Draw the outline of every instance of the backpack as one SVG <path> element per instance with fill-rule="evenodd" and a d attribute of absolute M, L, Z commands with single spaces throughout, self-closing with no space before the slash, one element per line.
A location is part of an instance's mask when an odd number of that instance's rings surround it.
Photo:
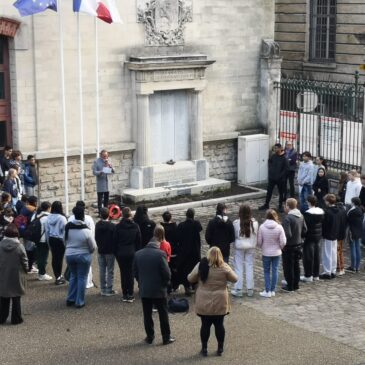
<path fill-rule="evenodd" d="M 24 233 L 28 224 L 28 218 L 25 216 L 21 214 L 19 214 L 14 220 L 14 222 L 17 228 L 18 228 L 19 234 L 20 237 L 24 237 Z"/>
<path fill-rule="evenodd" d="M 41 218 L 47 215 L 41 215 L 40 217 L 36 218 L 28 224 L 23 234 L 23 236 L 25 239 L 35 243 L 39 243 L 42 237 L 45 233 L 44 230 L 42 233 L 42 229 Z"/>
<path fill-rule="evenodd" d="M 168 311 L 171 313 L 187 313 L 189 310 L 189 303 L 187 299 L 186 298 L 182 298 L 178 299 L 176 298 L 172 298 L 168 300 Z"/>

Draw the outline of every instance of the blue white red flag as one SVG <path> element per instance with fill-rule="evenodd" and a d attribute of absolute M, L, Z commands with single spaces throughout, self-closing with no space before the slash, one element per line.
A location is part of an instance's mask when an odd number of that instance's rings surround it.
<path fill-rule="evenodd" d="M 13 5 L 17 8 L 21 16 L 26 16 L 31 15 L 42 12 L 48 9 L 52 10 L 57 11 L 57 0 L 17 0 Z"/>
<path fill-rule="evenodd" d="M 108 23 L 122 23 L 117 7 L 114 0 L 103 0 L 103 2 L 96 0 L 73 0 L 73 12 L 82 12 L 97 17 L 102 20 Z"/>

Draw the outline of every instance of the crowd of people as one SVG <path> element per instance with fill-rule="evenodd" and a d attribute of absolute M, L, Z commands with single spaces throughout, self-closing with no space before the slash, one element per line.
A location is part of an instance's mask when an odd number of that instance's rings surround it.
<path fill-rule="evenodd" d="M 167 297 L 183 286 L 187 297 L 195 293 L 195 310 L 201 319 L 201 354 L 207 357 L 210 328 L 214 325 L 218 344 L 217 355 L 223 355 L 225 333 L 224 318 L 231 310 L 227 282 L 231 282 L 230 294 L 234 297 L 253 296 L 255 287 L 255 255 L 261 250 L 264 287 L 259 296 L 270 299 L 276 296 L 280 259 L 283 269 L 282 291 L 289 293 L 298 291 L 301 282 L 310 283 L 321 279 L 330 280 L 345 274 L 343 251 L 345 243 L 349 242 L 351 265 L 345 269 L 353 274 L 360 270 L 365 188 L 356 171 L 350 171 L 340 179 L 338 195 L 330 194 L 326 175 L 327 167 L 322 158 L 318 160 L 315 169 L 309 152 L 304 152 L 298 173 L 299 203 L 295 198 L 294 182 L 298 156 L 290 143 L 284 151 L 279 144 L 269 162 L 269 184 L 265 205 L 265 219 L 260 226 L 258 217 L 253 217 L 252 207 L 246 204 L 240 206 L 236 220 L 230 221 L 225 203 L 218 203 L 214 217 L 208 222 L 205 232 L 205 240 L 210 249 L 202 260 L 201 224 L 195 217 L 194 209 L 187 209 L 185 221 L 177 223 L 169 211 L 163 212 L 160 223 L 150 220 L 146 206 L 138 206 L 134 215 L 129 207 L 123 207 L 121 221 L 111 222 L 108 204 L 107 177 L 113 170 L 106 151 L 102 151 L 100 159 L 94 163 L 94 174 L 104 185 L 98 192 L 98 208 L 99 218 L 96 224 L 91 216 L 87 215 L 84 201 L 77 202 L 70 217 L 65 216 L 61 201 L 38 201 L 34 190 L 29 190 L 30 195 L 25 194 L 25 180 L 32 181 L 33 189 L 39 180 L 32 167 L 34 156 L 27 156 L 28 172 L 17 164 L 18 151 L 6 151 L 0 164 L 3 175 L 0 208 L 0 325 L 6 322 L 12 301 L 11 324 L 23 323 L 20 298 L 25 292 L 26 275 L 36 275 L 40 281 L 54 281 L 54 285 L 64 285 L 69 281 L 66 306 L 80 308 L 85 307 L 85 292 L 92 284 L 91 264 L 96 251 L 99 270 L 100 295 L 107 297 L 117 295 L 114 283 L 115 260 L 120 270 L 121 300 L 125 303 L 134 303 L 135 284 L 137 280 L 143 310 L 146 343 L 152 344 L 155 338 L 152 310 L 158 311 L 164 345 L 174 342 L 169 323 Z M 275 184 L 279 189 L 279 208 L 275 210 L 268 207 Z M 53 276 L 46 272 L 50 250 Z M 300 273 L 300 259 L 303 263 L 304 273 Z M 288 181 L 290 197 L 286 196 Z M 233 268 L 228 264 L 232 257 Z"/>

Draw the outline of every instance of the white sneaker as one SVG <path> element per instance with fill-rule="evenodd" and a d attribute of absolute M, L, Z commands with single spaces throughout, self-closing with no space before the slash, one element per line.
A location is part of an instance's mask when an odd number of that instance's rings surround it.
<path fill-rule="evenodd" d="M 271 292 L 266 292 L 265 290 L 259 293 L 260 295 L 261 296 L 267 298 L 271 298 L 272 295 Z"/>
<path fill-rule="evenodd" d="M 313 281 L 318 281 L 321 279 L 318 277 L 313 277 Z"/>
<path fill-rule="evenodd" d="M 337 274 L 338 276 L 342 276 L 345 275 L 345 270 L 340 270 Z"/>
<path fill-rule="evenodd" d="M 33 266 L 31 270 L 30 269 L 29 273 L 34 274 L 38 274 L 39 270 L 35 267 Z"/>
<path fill-rule="evenodd" d="M 300 281 L 305 282 L 313 282 L 313 277 L 300 276 Z"/>
<path fill-rule="evenodd" d="M 242 290 L 240 290 L 232 289 L 231 291 L 231 295 L 235 297 L 243 297 L 243 293 Z"/>
<path fill-rule="evenodd" d="M 282 286 L 287 286 L 287 282 L 284 278 L 281 282 Z"/>
<path fill-rule="evenodd" d="M 86 289 L 89 289 L 94 287 L 94 284 L 93 283 L 89 283 L 86 285 Z"/>
<path fill-rule="evenodd" d="M 275 291 L 271 291 L 271 293 L 270 291 L 271 297 L 275 297 L 276 294 Z"/>
<path fill-rule="evenodd" d="M 41 281 L 49 281 L 53 279 L 52 276 L 48 275 L 49 274 L 45 274 L 43 275 L 38 275 L 38 280 Z"/>

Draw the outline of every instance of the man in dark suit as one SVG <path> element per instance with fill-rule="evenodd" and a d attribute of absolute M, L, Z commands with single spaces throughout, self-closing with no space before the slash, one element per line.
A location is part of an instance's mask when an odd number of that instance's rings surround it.
<path fill-rule="evenodd" d="M 145 340 L 148 344 L 152 344 L 155 336 L 154 329 L 154 323 L 152 317 L 152 313 L 153 305 L 158 310 L 161 330 L 164 346 L 174 342 L 175 340 L 171 335 L 167 307 L 167 287 L 171 277 L 171 273 L 167 261 L 166 253 L 160 250 L 160 244 L 153 239 L 149 242 L 145 248 L 137 252 L 135 256 L 135 276 L 138 282 L 140 294 L 142 301 L 145 329 L 147 336 Z"/>

